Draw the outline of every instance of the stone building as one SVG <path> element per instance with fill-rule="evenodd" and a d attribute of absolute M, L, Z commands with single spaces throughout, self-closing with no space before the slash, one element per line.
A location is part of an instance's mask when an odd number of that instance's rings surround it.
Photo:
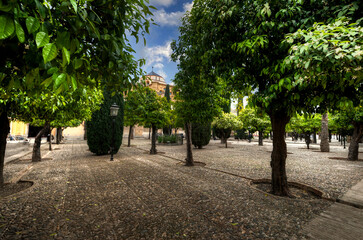
<path fill-rule="evenodd" d="M 146 75 L 145 76 L 145 82 L 146 86 L 156 91 L 159 96 L 164 96 L 167 84 L 164 78 L 152 70 L 151 72 Z M 133 134 L 133 136 L 138 137 L 148 137 L 150 130 L 149 128 L 145 128 L 141 126 L 136 126 L 138 127 L 134 127 Z M 174 95 L 172 91 L 173 85 L 169 84 L 171 101 L 172 100 L 174 99 Z M 128 125 L 127 128 L 125 125 L 124 130 L 124 137 L 127 137 L 129 133 L 129 129 Z M 140 78 L 141 81 L 144 78 Z"/>
<path fill-rule="evenodd" d="M 153 71 L 150 72 L 150 73 L 145 76 L 145 80 L 146 86 L 156 91 L 160 96 L 164 96 L 167 83 L 166 83 L 164 78 Z M 173 86 L 172 85 L 168 85 L 170 86 L 170 95 L 171 99 L 174 99 L 174 94 L 173 96 L 172 90 Z"/>

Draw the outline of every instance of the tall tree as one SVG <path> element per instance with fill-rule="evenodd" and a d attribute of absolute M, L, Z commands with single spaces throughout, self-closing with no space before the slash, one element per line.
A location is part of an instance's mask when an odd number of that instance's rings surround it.
<path fill-rule="evenodd" d="M 141 124 L 143 123 L 142 114 L 142 108 L 144 96 L 143 97 L 144 92 L 141 86 L 139 86 L 133 90 L 128 92 L 127 95 L 125 103 L 125 109 L 124 120 L 125 126 L 129 126 L 128 143 L 128 147 L 132 146 L 131 145 L 131 139 L 132 131 L 135 125 L 137 124 Z"/>
<path fill-rule="evenodd" d="M 328 118 L 328 113 L 324 113 L 322 116 L 321 121 L 321 132 L 320 137 L 321 141 L 320 144 L 320 148 L 321 152 L 328 152 L 330 151 L 329 140 L 329 135 Z"/>
<path fill-rule="evenodd" d="M 170 94 L 170 86 L 171 85 L 167 84 L 165 89 L 165 93 L 164 96 L 166 99 L 169 104 L 171 99 Z M 166 135 L 171 135 L 172 131 L 172 129 L 171 125 L 167 125 L 169 126 L 164 126 L 163 129 L 163 134 Z"/>
<path fill-rule="evenodd" d="M 165 98 L 161 97 L 153 90 L 149 88 L 144 88 L 142 96 L 143 96 L 143 102 L 141 112 L 141 116 L 143 120 L 144 124 L 151 126 L 152 132 L 151 140 L 151 145 L 150 154 L 157 154 L 156 144 L 157 130 L 170 123 L 170 114 L 169 110 L 170 110 L 169 104 Z"/>
<path fill-rule="evenodd" d="M 294 70 L 286 68 L 284 60 L 288 55 L 288 51 L 291 45 L 283 39 L 286 34 L 312 26 L 314 22 L 327 21 L 339 14 L 356 14 L 358 6 L 356 1 L 328 1 L 302 1 L 298 0 L 270 1 L 244 1 L 224 0 L 220 1 L 206 0 L 195 0 L 189 17 L 190 21 L 182 25 L 186 29 L 190 29 L 187 45 L 188 51 L 185 58 L 192 57 L 199 60 L 199 65 L 203 68 L 202 72 L 206 72 L 221 77 L 237 90 L 250 86 L 254 92 L 252 103 L 266 111 L 270 117 L 274 134 L 273 141 L 273 150 L 271 156 L 272 178 L 272 193 L 279 195 L 290 195 L 285 168 L 287 153 L 285 139 L 285 127 L 296 111 L 314 112 L 316 107 L 325 100 L 320 93 L 324 93 L 325 86 L 319 82 L 312 84 L 306 79 L 299 80 L 294 78 Z M 187 31 L 181 31 L 183 37 Z"/>
<path fill-rule="evenodd" d="M 220 104 L 221 89 L 215 87 L 215 83 L 219 83 L 218 87 L 223 85 L 223 80 L 202 70 L 200 63 L 202 62 L 201 53 L 202 49 L 193 48 L 193 44 L 198 40 L 198 36 L 195 34 L 198 28 L 198 19 L 194 18 L 188 11 L 182 19 L 183 25 L 179 27 L 180 35 L 177 41 L 173 41 L 171 45 L 173 52 L 172 57 L 173 61 L 178 62 L 178 72 L 173 81 L 175 85 L 173 89 L 176 97 L 175 110 L 178 119 L 184 121 L 187 149 L 186 166 L 194 166 L 194 161 L 192 151 L 191 129 L 193 123 L 205 124 L 211 122 L 216 115 L 221 111 Z"/>
<path fill-rule="evenodd" d="M 252 131 L 253 132 L 258 131 L 259 133 L 259 146 L 263 146 L 263 132 L 271 128 L 271 123 L 269 118 L 266 113 L 257 109 L 253 108 L 246 108 L 241 110 L 239 114 L 239 118 L 243 125 L 245 129 L 249 128 L 250 127 Z"/>
<path fill-rule="evenodd" d="M 92 112 L 98 108 L 102 100 L 101 93 L 97 88 L 90 88 L 85 86 L 84 88 L 73 91 L 54 94 L 50 91 L 43 90 L 40 94 L 36 94 L 29 98 L 26 93 L 20 92 L 17 96 L 17 100 L 18 110 L 16 115 L 18 119 L 30 123 L 34 126 L 41 126 L 42 128 L 35 138 L 35 142 L 33 148 L 32 161 L 35 162 L 41 161 L 41 150 L 40 152 L 41 138 L 44 133 L 55 127 L 63 127 L 79 125 L 83 121 L 90 119 Z"/>
<path fill-rule="evenodd" d="M 221 143 L 224 143 L 226 148 L 227 148 L 227 141 L 230 135 L 232 130 L 242 129 L 242 124 L 239 120 L 234 114 L 230 113 L 223 113 L 213 120 L 212 125 L 217 129 L 218 129 L 221 139 Z"/>
<path fill-rule="evenodd" d="M 299 115 L 295 117 L 292 117 L 289 124 L 291 129 L 293 129 L 295 133 L 296 132 L 304 135 L 306 143 L 308 150 L 311 142 L 311 134 L 317 131 L 321 126 L 321 115 L 319 114 L 314 114 L 312 115 L 307 115 L 303 116 Z"/>
<path fill-rule="evenodd" d="M 123 96 L 119 94 L 115 94 L 113 97 L 109 91 L 104 91 L 103 96 L 104 100 L 99 110 L 93 112 L 92 117 L 87 123 L 87 143 L 90 151 L 98 155 L 104 155 L 112 152 L 113 154 L 117 153 L 122 143 L 123 132 L 124 108 Z M 110 108 L 113 104 L 117 104 L 119 107 L 118 115 L 114 117 L 114 120 L 110 115 Z"/>

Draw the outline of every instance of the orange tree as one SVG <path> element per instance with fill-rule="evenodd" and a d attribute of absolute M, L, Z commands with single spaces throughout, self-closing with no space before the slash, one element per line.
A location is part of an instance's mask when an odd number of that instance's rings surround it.
<path fill-rule="evenodd" d="M 290 192 L 287 184 L 286 165 L 287 152 L 285 140 L 285 128 L 291 117 L 297 112 L 315 112 L 317 107 L 326 108 L 327 98 L 328 93 L 337 93 L 345 92 L 347 79 L 343 79 L 336 85 L 325 85 L 319 80 L 311 82 L 312 78 L 299 80 L 294 76 L 298 69 L 290 68 L 284 60 L 289 56 L 289 50 L 292 44 L 285 40 L 285 35 L 295 32 L 299 29 L 306 29 L 313 26 L 314 22 L 331 22 L 337 15 L 344 16 L 350 16 L 357 20 L 360 16 L 358 1 L 346 0 L 322 1 L 314 0 L 310 1 L 294 0 L 271 1 L 253 0 L 242 1 L 230 0 L 215 1 L 211 0 L 195 0 L 187 22 L 183 23 L 183 28 L 189 29 L 181 31 L 181 39 L 187 34 L 192 36 L 185 37 L 180 43 L 186 50 L 184 55 L 180 54 L 183 59 L 190 58 L 194 59 L 194 66 L 200 66 L 204 75 L 218 76 L 228 82 L 227 86 L 233 86 L 235 92 L 250 87 L 253 93 L 252 104 L 264 110 L 270 117 L 274 135 L 273 142 L 273 150 L 271 155 L 272 179 L 272 192 L 277 195 L 289 196 Z M 339 86 L 339 88 L 330 89 L 331 86 Z M 211 85 L 217 86 L 216 80 Z"/>
<path fill-rule="evenodd" d="M 146 1 L 140 0 L 131 0 L 115 1 L 111 0 L 99 1 L 77 0 L 52 0 L 46 1 L 32 0 L 0 1 L 0 146 L 0 184 L 4 183 L 2 176 L 6 143 L 6 137 L 9 131 L 8 113 L 15 115 L 22 113 L 18 111 L 21 106 L 16 105 L 16 94 L 22 91 L 31 96 L 37 95 L 44 90 L 43 86 L 52 86 L 52 92 L 56 94 L 65 91 L 73 91 L 86 85 L 91 86 L 98 86 L 97 82 L 114 91 L 123 91 L 130 88 L 138 81 L 140 74 L 139 66 L 143 61 L 137 62 L 132 55 L 133 50 L 126 36 L 126 29 L 138 40 L 140 35 L 148 33 L 150 22 L 148 17 L 151 13 Z"/>

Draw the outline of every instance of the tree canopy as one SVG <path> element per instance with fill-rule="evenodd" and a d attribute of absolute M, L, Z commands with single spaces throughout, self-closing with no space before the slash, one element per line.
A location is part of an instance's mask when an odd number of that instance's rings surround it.
<path fill-rule="evenodd" d="M 179 44 L 184 50 L 180 56 L 180 64 L 188 61 L 187 67 L 182 68 L 186 76 L 186 70 L 191 70 L 191 77 L 197 69 L 205 76 L 210 76 L 209 81 L 213 87 L 218 86 L 216 79 L 223 79 L 228 87 L 238 91 L 250 88 L 254 94 L 251 99 L 253 104 L 268 113 L 270 117 L 274 134 L 273 143 L 274 148 L 271 156 L 272 176 L 272 191 L 278 195 L 290 195 L 287 184 L 287 180 L 285 167 L 287 154 L 284 137 L 286 124 L 296 112 L 307 112 L 314 113 L 319 108 L 326 107 L 326 98 L 325 86 L 322 81 L 317 81 L 313 85 L 309 79 L 300 80 L 295 74 L 297 69 L 288 66 L 284 59 L 289 56 L 289 50 L 292 46 L 284 37 L 301 29 L 307 29 L 317 22 L 331 23 L 337 15 L 358 19 L 360 15 L 358 1 L 303 1 L 299 0 L 269 1 L 245 1 L 223 0 L 219 1 L 207 0 L 196 0 L 190 13 L 185 19 L 180 30 Z M 342 81 L 340 92 L 348 90 L 350 86 Z M 198 67 L 192 70 L 193 65 Z"/>

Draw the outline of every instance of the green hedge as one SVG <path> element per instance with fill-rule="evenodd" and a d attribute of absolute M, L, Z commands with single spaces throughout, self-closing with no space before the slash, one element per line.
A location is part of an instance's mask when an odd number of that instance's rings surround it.
<path fill-rule="evenodd" d="M 170 142 L 171 143 L 175 143 L 177 142 L 177 138 L 176 135 L 165 135 L 161 136 L 158 136 L 158 143 L 166 143 Z"/>
<path fill-rule="evenodd" d="M 201 148 L 204 146 L 208 145 L 211 137 L 211 123 L 202 124 L 198 123 L 193 123 L 192 126 L 192 144 L 196 147 Z"/>
<path fill-rule="evenodd" d="M 100 109 L 92 114 L 92 119 L 86 123 L 87 125 L 87 143 L 89 147 L 90 151 L 98 155 L 104 155 L 109 153 L 113 138 L 114 133 L 114 153 L 117 153 L 122 143 L 123 129 L 124 106 L 123 97 L 118 95 L 111 97 L 110 93 L 104 91 L 104 101 Z M 115 126 L 113 126 L 113 121 L 110 115 L 110 107 L 114 102 L 120 107 L 118 115 L 115 119 Z"/>

